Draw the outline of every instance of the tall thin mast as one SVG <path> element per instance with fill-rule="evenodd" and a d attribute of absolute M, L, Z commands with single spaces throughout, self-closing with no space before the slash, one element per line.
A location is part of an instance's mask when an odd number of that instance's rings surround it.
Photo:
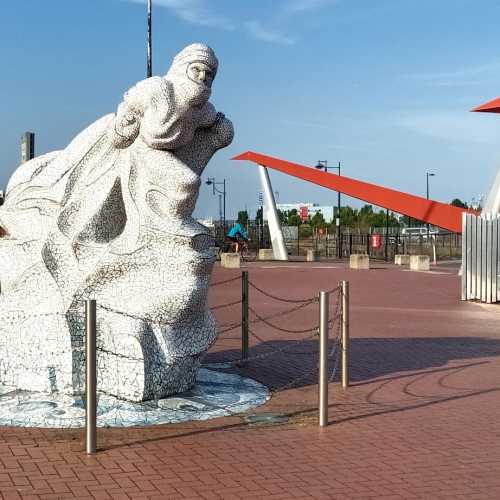
<path fill-rule="evenodd" d="M 152 75 L 152 0 L 148 0 L 147 5 L 147 22 L 148 26 L 147 39 L 147 76 L 149 79 Z"/>

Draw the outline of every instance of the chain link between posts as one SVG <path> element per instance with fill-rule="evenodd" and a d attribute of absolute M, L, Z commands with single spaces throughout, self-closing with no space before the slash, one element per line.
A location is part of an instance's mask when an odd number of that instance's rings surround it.
<path fill-rule="evenodd" d="M 249 319 L 248 323 L 253 326 L 248 328 L 249 334 L 261 344 L 265 345 L 267 352 L 252 355 L 243 360 L 242 358 L 224 363 L 233 366 L 241 367 L 243 363 L 266 359 L 276 355 L 291 354 L 297 354 L 296 349 L 298 344 L 311 341 L 318 337 L 319 331 L 319 324 L 314 324 L 304 329 L 288 329 L 269 320 L 283 318 L 319 302 L 317 296 L 302 299 L 280 297 L 276 294 L 270 293 L 249 280 L 248 284 L 252 289 L 273 300 L 286 304 L 294 304 L 291 308 L 264 316 L 254 308 L 249 306 L 248 310 L 254 317 Z M 341 286 L 336 286 L 327 292 L 336 295 L 336 301 L 333 313 L 329 320 L 328 327 L 334 334 L 333 343 L 328 356 L 333 365 L 329 380 L 334 381 L 339 364 L 341 348 L 341 321 L 342 313 Z M 262 336 L 256 333 L 253 327 L 262 324 L 274 331 L 295 335 L 302 334 L 310 334 L 303 338 L 297 339 L 291 339 L 291 344 L 280 347 L 270 346 Z M 278 387 L 272 389 L 271 394 L 292 388 L 302 381 L 310 378 L 319 368 L 315 361 L 312 367 L 290 381 Z M 137 320 L 163 326 L 169 323 L 164 321 L 155 321 L 151 318 L 143 317 L 119 310 L 107 305 L 98 303 L 97 308 L 105 311 L 122 315 Z M 133 361 L 142 362 L 142 360 L 122 353 L 112 351 L 101 346 L 97 345 L 97 352 Z M 56 312 L 29 315 L 30 319 L 39 317 L 42 321 L 50 316 L 58 316 L 59 321 L 67 321 L 67 313 Z M 242 298 L 225 303 L 216 305 L 209 308 L 213 311 L 227 309 L 242 304 Z M 219 325 L 219 335 L 242 327 L 242 321 Z M 216 287 L 242 280 L 240 275 L 232 278 L 210 284 L 210 287 Z M 241 406 L 240 401 L 231 405 L 220 407 L 214 404 L 214 408 L 223 410 L 233 415 L 230 408 Z M 7 315 L 15 316 L 18 320 L 25 316 L 25 311 L 9 311 Z M 75 350 L 84 350 L 83 343 L 82 346 L 74 347 Z M 18 395 L 22 400 L 25 396 L 20 391 Z M 82 314 L 81 310 L 73 312 L 77 314 Z M 2 393 L 0 397 L 5 397 L 8 393 Z"/>
<path fill-rule="evenodd" d="M 255 339 L 261 344 L 265 344 L 269 351 L 223 363 L 225 366 L 242 367 L 244 363 L 262 360 L 278 355 L 287 354 L 293 354 L 297 344 L 313 340 L 319 336 L 319 323 L 304 329 L 293 329 L 285 328 L 270 321 L 271 319 L 282 318 L 319 302 L 318 296 L 297 299 L 281 297 L 265 290 L 248 279 L 249 287 L 268 298 L 283 303 L 297 305 L 283 311 L 267 315 L 262 315 L 254 308 L 249 305 L 248 310 L 254 317 L 248 320 L 249 325 L 263 324 L 275 331 L 294 335 L 301 334 L 310 334 L 304 338 L 291 340 L 292 344 L 281 347 L 272 347 L 267 345 L 267 341 L 252 328 L 248 327 L 249 335 Z M 328 329 L 334 333 L 333 342 L 328 357 L 329 361 L 334 363 L 329 378 L 330 382 L 335 379 L 340 360 L 341 346 L 342 287 L 339 285 L 327 291 L 330 295 L 334 294 L 337 298 L 334 309 L 328 323 Z M 287 383 L 272 389 L 272 394 L 294 387 L 300 382 L 311 377 L 318 369 L 318 365 L 314 362 L 313 367 Z M 242 327 L 242 322 L 221 325 L 220 334 Z M 240 300 L 211 307 L 212 311 L 242 303 L 244 301 Z M 224 282 L 230 282 L 236 280 L 234 278 Z"/>

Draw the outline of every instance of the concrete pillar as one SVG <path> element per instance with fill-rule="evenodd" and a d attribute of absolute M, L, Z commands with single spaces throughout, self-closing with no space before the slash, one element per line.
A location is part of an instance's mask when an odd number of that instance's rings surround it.
<path fill-rule="evenodd" d="M 308 249 L 307 252 L 306 257 L 306 261 L 311 262 L 315 262 L 319 260 L 319 254 L 316 250 Z"/>
<path fill-rule="evenodd" d="M 227 268 L 240 268 L 241 262 L 240 254 L 236 253 L 222 253 L 221 256 L 221 266 Z"/>
<path fill-rule="evenodd" d="M 429 271 L 430 269 L 430 260 L 429 256 L 425 255 L 411 255 L 410 258 L 410 270 L 415 271 Z"/>
<path fill-rule="evenodd" d="M 369 269 L 370 267 L 369 260 L 369 256 L 365 254 L 351 254 L 350 257 L 349 267 L 352 269 Z"/>
<path fill-rule="evenodd" d="M 409 265 L 410 263 L 410 255 L 402 254 L 396 254 L 395 257 L 395 264 L 398 265 Z"/>
<path fill-rule="evenodd" d="M 274 256 L 274 252 L 273 249 L 259 249 L 258 258 L 258 260 L 266 261 L 275 260 Z"/>

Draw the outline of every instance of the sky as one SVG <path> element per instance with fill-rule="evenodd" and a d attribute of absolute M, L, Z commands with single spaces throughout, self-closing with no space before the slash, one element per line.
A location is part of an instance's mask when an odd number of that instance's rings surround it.
<path fill-rule="evenodd" d="M 248 149 L 311 166 L 324 159 L 335 166 L 340 160 L 342 175 L 425 196 L 427 171 L 436 174 L 430 180 L 430 197 L 446 203 L 457 197 L 467 202 L 486 194 L 500 164 L 500 115 L 468 112 L 475 106 L 500 96 L 500 60 L 498 24 L 500 1 L 490 0 L 153 0 L 153 74 L 165 75 L 175 54 L 189 43 L 202 42 L 214 47 L 221 64 L 213 87 L 212 102 L 233 121 L 236 130 L 233 144 L 215 155 L 202 178 L 226 179 L 228 218 L 245 208 L 254 215 L 261 189 L 256 168 L 250 163 L 231 161 L 231 157 Z M 0 187 L 5 185 L 19 163 L 21 134 L 28 130 L 36 133 L 36 154 L 63 149 L 78 132 L 100 117 L 115 110 L 125 91 L 146 75 L 146 0 L 24 0 L 0 2 L 0 117 Z M 272 171 L 271 178 L 279 203 L 312 202 L 328 205 L 336 204 L 336 193 Z M 195 213 L 197 217 L 218 216 L 218 201 L 210 187 L 203 184 Z M 356 201 L 343 197 L 344 203 L 359 207 Z"/>

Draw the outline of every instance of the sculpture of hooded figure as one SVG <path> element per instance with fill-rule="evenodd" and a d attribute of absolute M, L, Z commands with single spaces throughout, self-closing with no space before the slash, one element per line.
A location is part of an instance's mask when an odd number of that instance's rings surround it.
<path fill-rule="evenodd" d="M 114 254 L 127 254 L 133 252 L 139 241 L 141 230 L 148 228 L 170 233 L 195 235 L 206 231 L 194 222 L 191 217 L 198 194 L 201 172 L 215 151 L 229 144 L 233 136 L 232 124 L 209 103 L 212 83 L 218 69 L 218 61 L 212 49 L 204 44 L 192 44 L 177 54 L 169 71 L 164 77 L 154 77 L 140 82 L 128 91 L 100 141 L 72 171 L 67 182 L 55 233 L 49 239 L 43 253 L 48 269 L 54 269 L 51 248 L 71 245 L 76 260 L 81 261 L 81 250 L 92 246 L 96 248 L 104 246 Z M 74 260 L 71 275 L 81 281 L 95 259 L 88 259 L 88 250 L 85 255 L 87 267 Z M 65 289 L 66 280 L 59 285 Z M 74 293 L 69 290 L 67 294 L 68 298 Z M 191 153 L 184 158 L 186 149 Z"/>
<path fill-rule="evenodd" d="M 40 235 L 30 252 L 31 266 L 28 273 L 15 262 L 13 274 L 23 276 L 0 299 L 0 318 L 4 309 L 30 308 L 25 301 L 43 288 L 43 297 L 37 297 L 37 310 L 46 312 L 50 308 L 65 317 L 66 327 L 62 328 L 59 318 L 53 328 L 60 330 L 57 339 L 70 338 L 70 346 L 59 340 L 56 348 L 46 346 L 45 330 L 39 332 L 36 318 L 23 323 L 23 332 L 0 331 L 0 343 L 13 344 L 23 341 L 1 361 L 19 373 L 24 371 L 23 381 L 13 385 L 29 390 L 52 386 L 63 392 L 80 390 L 82 368 L 83 299 L 96 298 L 98 305 L 98 332 L 101 349 L 101 390 L 133 400 L 149 399 L 185 390 L 192 385 L 201 356 L 216 338 L 215 322 L 207 306 L 208 285 L 214 260 L 209 232 L 191 218 L 198 195 L 201 173 L 214 153 L 232 142 L 233 125 L 208 102 L 219 63 L 212 49 L 202 44 L 193 44 L 180 51 L 166 75 L 141 81 L 127 92 L 115 115 L 105 116 L 80 133 L 65 150 L 23 165 L 10 182 L 6 202 L 9 214 L 7 231 L 11 242 L 23 243 L 22 235 L 30 232 L 25 219 L 17 214 L 30 210 L 30 226 L 39 225 Z M 37 358 L 37 351 L 51 348 L 50 364 L 58 382 L 45 380 L 48 360 Z M 0 238 L 0 262 L 9 257 Z M 23 358 L 35 360 L 23 367 Z M 16 375 L 5 369 L 12 381 Z M 126 370 L 118 369 L 125 362 Z M 0 207 L 0 226 L 3 219 Z"/>

